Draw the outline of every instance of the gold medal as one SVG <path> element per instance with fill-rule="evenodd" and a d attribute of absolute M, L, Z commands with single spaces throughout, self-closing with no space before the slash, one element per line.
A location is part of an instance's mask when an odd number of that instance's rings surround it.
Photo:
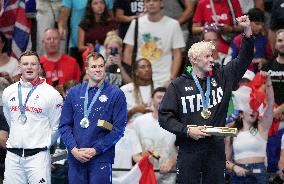
<path fill-rule="evenodd" d="M 211 111 L 206 108 L 204 108 L 201 112 L 201 117 L 205 119 L 209 119 L 211 115 Z"/>

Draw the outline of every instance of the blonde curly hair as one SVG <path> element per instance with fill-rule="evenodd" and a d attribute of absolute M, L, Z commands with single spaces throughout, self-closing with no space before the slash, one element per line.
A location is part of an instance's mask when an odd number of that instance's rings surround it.
<path fill-rule="evenodd" d="M 188 51 L 188 55 L 190 62 L 192 62 L 198 59 L 202 53 L 211 52 L 214 50 L 215 50 L 215 46 L 213 42 L 209 41 L 211 42 L 200 41 L 202 42 L 198 42 L 192 45 L 190 49 Z"/>

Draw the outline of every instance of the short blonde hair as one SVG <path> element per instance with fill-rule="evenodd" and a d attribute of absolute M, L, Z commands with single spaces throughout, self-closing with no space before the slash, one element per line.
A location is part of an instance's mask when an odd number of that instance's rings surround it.
<path fill-rule="evenodd" d="M 193 61 L 198 59 L 202 53 L 211 52 L 215 49 L 215 45 L 210 41 L 211 42 L 200 41 L 202 42 L 198 42 L 192 45 L 190 49 L 188 51 L 188 55 L 190 62 L 194 62 Z"/>
<path fill-rule="evenodd" d="M 120 45 L 121 47 L 123 42 L 122 41 L 122 40 L 118 35 L 117 31 L 109 31 L 106 36 L 106 38 L 104 42 L 104 47 L 106 48 L 108 44 L 112 41 L 114 41 Z"/>

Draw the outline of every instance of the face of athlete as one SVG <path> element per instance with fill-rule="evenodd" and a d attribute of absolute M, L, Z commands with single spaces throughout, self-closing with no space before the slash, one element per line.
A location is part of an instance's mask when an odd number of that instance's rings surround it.
<path fill-rule="evenodd" d="M 166 92 L 156 92 L 153 97 L 152 100 L 153 105 L 155 110 L 158 110 L 162 100 L 165 93 Z"/>
<path fill-rule="evenodd" d="M 200 72 L 205 73 L 212 70 L 212 67 L 214 62 L 213 55 L 212 51 L 208 51 L 206 52 L 202 52 L 196 60 L 195 63 L 194 61 L 196 67 Z"/>
<path fill-rule="evenodd" d="M 38 60 L 36 56 L 30 55 L 32 56 L 25 56 L 21 57 L 21 59 L 19 63 L 20 70 L 22 75 L 22 80 L 25 82 L 31 82 L 38 77 L 41 71 L 41 67 Z"/>
<path fill-rule="evenodd" d="M 88 75 L 90 84 L 91 83 L 98 83 L 104 79 L 105 75 L 105 69 L 106 71 L 105 65 L 105 61 L 100 57 L 95 60 L 94 59 L 93 57 L 90 57 L 88 62 L 88 66 L 86 68 L 86 72 Z"/>

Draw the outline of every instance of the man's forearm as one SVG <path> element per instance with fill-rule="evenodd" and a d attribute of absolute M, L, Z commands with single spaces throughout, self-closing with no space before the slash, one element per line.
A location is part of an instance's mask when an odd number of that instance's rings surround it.
<path fill-rule="evenodd" d="M 133 46 L 131 45 L 126 44 L 125 49 L 123 55 L 123 60 L 126 64 L 131 65 L 132 65 L 132 58 L 133 50 Z"/>
<path fill-rule="evenodd" d="M 181 25 L 188 22 L 191 17 L 192 17 L 194 12 L 194 8 L 195 2 L 190 0 L 186 0 L 185 3 L 185 8 L 186 8 L 183 12 L 178 18 L 178 20 Z"/>
<path fill-rule="evenodd" d="M 173 59 L 171 67 L 171 74 L 170 78 L 171 80 L 176 78 L 179 72 L 182 62 L 182 57 L 181 50 L 179 49 L 174 49 L 173 52 Z"/>

